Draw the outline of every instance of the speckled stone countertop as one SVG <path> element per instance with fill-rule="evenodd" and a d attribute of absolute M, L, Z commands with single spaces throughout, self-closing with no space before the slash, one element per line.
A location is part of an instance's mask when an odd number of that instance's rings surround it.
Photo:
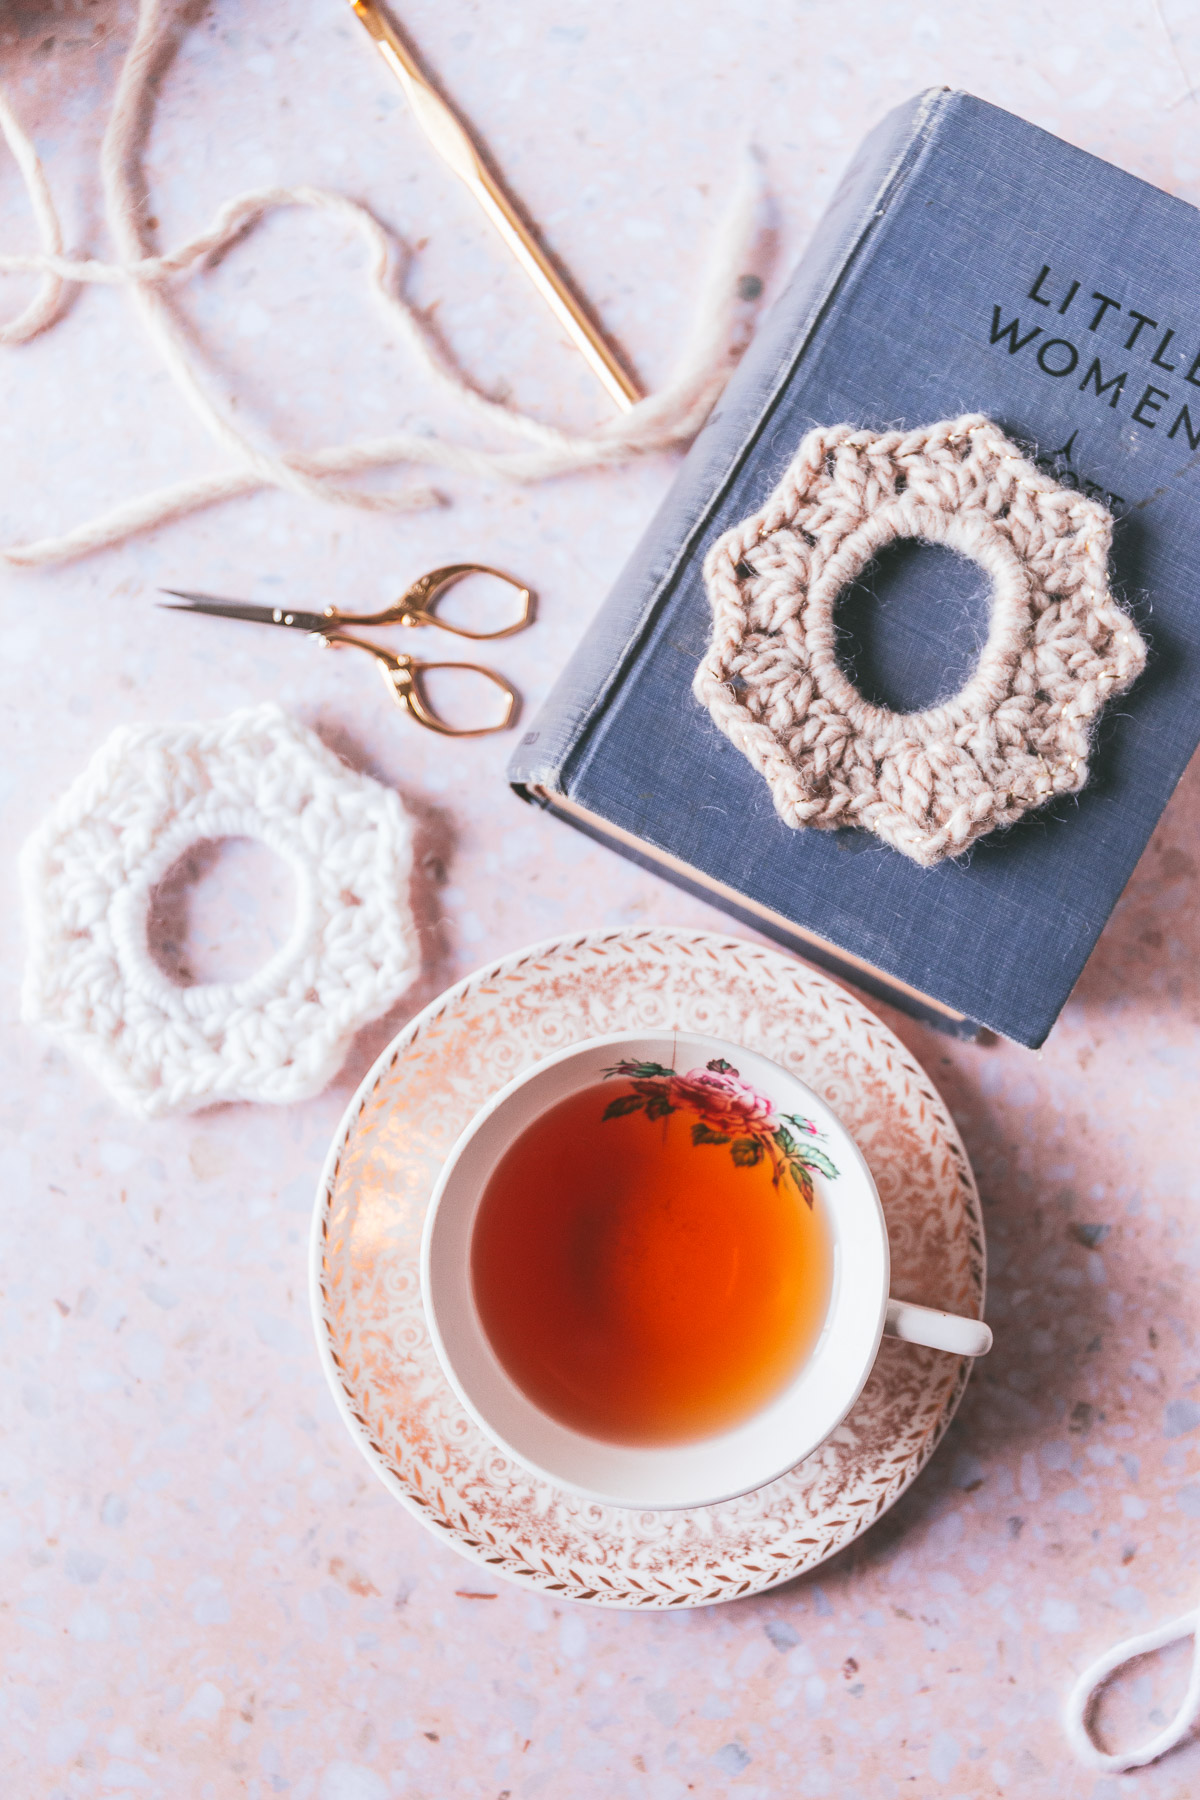
<path fill-rule="evenodd" d="M 402 520 L 370 518 L 274 493 L 232 503 L 71 567 L 3 577 L 3 1090 L 0 1768 L 12 1799 L 484 1800 L 808 1796 L 1182 1800 L 1200 1789 L 1200 1746 L 1129 1777 L 1096 1777 L 1068 1759 L 1058 1715 L 1073 1672 L 1117 1636 L 1185 1609 L 1200 1590 L 1200 1358 L 1195 1335 L 1200 1199 L 1199 769 L 1186 776 L 1045 1052 L 957 1044 L 888 1014 L 947 1095 L 976 1166 L 988 1219 L 995 1346 L 935 1461 L 885 1521 L 817 1575 L 767 1597 L 679 1617 L 577 1611 L 487 1580 L 432 1538 L 378 1486 L 342 1428 L 316 1362 L 305 1291 L 305 1240 L 318 1169 L 349 1093 L 387 1038 L 418 1006 L 479 962 L 560 930 L 643 921 L 727 922 L 506 795 L 504 740 L 447 745 L 391 713 L 366 662 L 151 610 L 160 585 L 371 605 L 432 564 L 472 555 L 519 571 L 542 595 L 538 626 L 495 657 L 536 704 L 672 478 L 669 458 L 523 491 L 443 479 L 450 505 Z M 403 17 L 649 385 L 665 377 L 740 147 L 759 145 L 778 209 L 776 283 L 803 243 L 856 141 L 888 106 L 935 82 L 964 86 L 1190 200 L 1200 190 L 1200 19 L 1179 0 L 1097 0 L 1087 10 L 1016 0 L 1001 8 L 822 0 L 581 4 L 408 0 Z M 79 1069 L 16 1022 L 22 947 L 13 851 L 117 722 L 213 716 L 273 696 L 412 803 L 422 823 L 424 974 L 403 1007 L 361 1035 L 338 1083 L 306 1106 L 221 1108 L 177 1122 L 137 1125 Z M 362 197 L 416 248 L 410 287 L 469 371 L 542 417 L 582 425 L 607 403 L 417 132 L 347 9 L 333 0 L 200 1 L 160 89 L 147 163 L 162 243 L 175 243 L 248 184 L 315 182 Z M 310 445 L 441 415 L 364 297 L 358 248 L 328 220 L 276 215 L 181 299 L 212 372 L 252 429 Z M 0 352 L 0 542 L 29 539 L 220 458 L 169 386 L 122 294 L 91 289 L 36 343 Z M 107 254 L 96 168 L 97 142 L 133 16 L 126 0 L 9 0 L 0 10 L 0 74 L 45 159 L 73 244 Z M 183 955 L 201 979 L 252 966 L 283 929 L 288 886 L 261 856 L 235 849 L 199 876 Z M 1113 1685 L 1100 1720 L 1117 1741 L 1136 1741 L 1175 1706 L 1188 1653 L 1180 1646 Z M 33 227 L 10 159 L 0 155 L 0 244 L 31 246 Z M 4 282 L 4 317 L 28 288 Z"/>

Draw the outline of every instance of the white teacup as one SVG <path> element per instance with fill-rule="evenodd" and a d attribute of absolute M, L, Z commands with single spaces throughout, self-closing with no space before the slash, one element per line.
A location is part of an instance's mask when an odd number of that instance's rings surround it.
<path fill-rule="evenodd" d="M 510 1082 L 483 1107 L 454 1145 L 434 1190 L 425 1225 L 421 1256 L 422 1293 L 431 1335 L 445 1374 L 469 1413 L 501 1449 L 539 1476 L 588 1498 L 632 1508 L 686 1508 L 709 1505 L 755 1489 L 779 1477 L 818 1449 L 848 1413 L 866 1382 L 884 1333 L 956 1355 L 982 1355 L 991 1347 L 987 1324 L 889 1298 L 890 1257 L 886 1226 L 875 1183 L 857 1146 L 823 1100 L 788 1071 L 747 1049 L 695 1034 L 624 1034 L 588 1041 L 557 1054 Z M 615 1061 L 650 1062 L 681 1071 L 704 1067 L 720 1059 L 771 1104 L 773 1118 L 800 1113 L 813 1121 L 839 1174 L 835 1180 L 812 1176 L 832 1244 L 832 1279 L 827 1311 L 816 1343 L 780 1392 L 732 1428 L 691 1442 L 627 1446 L 587 1435 L 549 1416 L 510 1377 L 489 1343 L 476 1303 L 472 1284 L 472 1237 L 480 1200 L 503 1153 L 544 1111 L 581 1089 L 599 1084 Z"/>

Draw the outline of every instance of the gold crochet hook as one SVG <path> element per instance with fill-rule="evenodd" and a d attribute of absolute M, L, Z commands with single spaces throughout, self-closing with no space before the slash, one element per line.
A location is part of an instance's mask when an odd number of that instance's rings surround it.
<path fill-rule="evenodd" d="M 628 410 L 644 397 L 637 384 L 560 268 L 547 254 L 516 202 L 505 190 L 483 154 L 445 99 L 434 89 L 410 45 L 375 0 L 350 0 L 351 6 L 373 40 L 379 53 L 403 88 L 415 118 L 435 151 L 471 192 L 510 251 L 620 408 Z"/>
<path fill-rule="evenodd" d="M 395 604 L 371 614 L 346 613 L 333 605 L 319 612 L 240 602 L 181 590 L 161 590 L 178 603 L 163 608 L 299 630 L 327 648 L 357 647 L 373 657 L 393 699 L 424 727 L 444 735 L 459 737 L 482 735 L 506 729 L 513 721 L 519 702 L 517 693 L 499 672 L 475 663 L 424 661 L 372 643 L 343 629 L 388 626 L 435 627 L 476 642 L 504 638 L 524 629 L 533 619 L 534 597 L 530 589 L 501 571 L 478 563 L 456 563 L 433 570 L 415 580 Z M 515 589 L 520 610 L 514 622 L 489 631 L 473 630 L 440 618 L 434 609 L 446 591 L 471 574 L 492 576 Z M 424 679 L 438 669 L 463 671 L 483 678 L 505 696 L 505 711 L 497 722 L 474 726 L 455 725 L 442 717 L 430 701 Z"/>

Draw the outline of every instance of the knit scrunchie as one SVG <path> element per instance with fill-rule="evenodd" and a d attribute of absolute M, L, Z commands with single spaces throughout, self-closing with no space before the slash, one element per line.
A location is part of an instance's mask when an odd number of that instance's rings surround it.
<path fill-rule="evenodd" d="M 979 838 L 1055 797 L 1085 786 L 1092 724 L 1107 700 L 1133 683 L 1145 664 L 1145 642 L 1108 590 L 1107 565 L 1113 521 L 1102 506 L 1042 474 L 986 417 L 972 415 L 909 432 L 874 433 L 843 424 L 810 431 L 765 507 L 721 536 L 705 562 L 705 578 L 713 614 L 712 641 L 694 679 L 694 692 L 721 729 L 767 779 L 779 815 L 792 827 L 864 827 L 925 868 L 965 851 Z M 858 693 L 837 662 L 834 610 L 839 595 L 885 546 L 900 538 L 943 544 L 978 562 L 992 578 L 990 634 L 972 678 L 954 698 L 922 712 L 901 715 L 870 704 Z"/>

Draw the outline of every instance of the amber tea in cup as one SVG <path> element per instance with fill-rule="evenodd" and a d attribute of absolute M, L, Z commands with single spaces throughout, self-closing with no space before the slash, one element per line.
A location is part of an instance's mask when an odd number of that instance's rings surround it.
<path fill-rule="evenodd" d="M 576 1431 L 627 1444 L 676 1443 L 730 1429 L 783 1389 L 817 1340 L 830 1300 L 833 1258 L 829 1227 L 812 1188 L 811 1168 L 834 1166 L 817 1142 L 817 1126 L 803 1115 L 772 1122 L 770 1103 L 739 1079 L 737 1068 L 719 1058 L 686 1073 L 655 1063 L 617 1063 L 604 1081 L 566 1096 L 533 1120 L 505 1150 L 484 1189 L 471 1238 L 471 1277 L 476 1308 L 491 1348 L 508 1375 L 544 1412 Z"/>
<path fill-rule="evenodd" d="M 422 1291 L 432 1347 L 462 1406 L 499 1449 L 560 1490 L 633 1509 L 711 1506 L 778 1478 L 825 1442 L 851 1409 L 871 1371 L 883 1332 L 956 1355 L 981 1355 L 991 1342 L 987 1325 L 889 1296 L 889 1248 L 882 1206 L 863 1154 L 822 1095 L 761 1053 L 689 1031 L 619 1033 L 562 1048 L 491 1095 L 450 1150 L 431 1197 L 420 1251 Z"/>

